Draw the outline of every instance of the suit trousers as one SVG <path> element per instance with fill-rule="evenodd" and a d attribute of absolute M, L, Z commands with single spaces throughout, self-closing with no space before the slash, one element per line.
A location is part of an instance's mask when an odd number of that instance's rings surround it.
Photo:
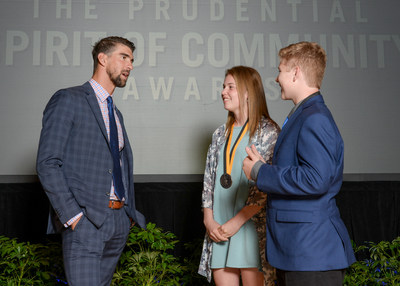
<path fill-rule="evenodd" d="M 93 224 L 83 215 L 74 229 L 69 228 L 63 231 L 62 237 L 64 264 L 68 285 L 77 286 L 103 286 L 110 285 L 115 268 L 126 243 L 130 228 L 130 221 L 124 209 L 124 207 L 118 210 L 112 209 L 107 209 L 108 215 L 103 225 L 99 229 Z"/>
<path fill-rule="evenodd" d="M 345 274 L 345 270 L 318 271 L 284 271 L 277 268 L 277 285 L 280 286 L 338 286 L 342 286 Z"/>

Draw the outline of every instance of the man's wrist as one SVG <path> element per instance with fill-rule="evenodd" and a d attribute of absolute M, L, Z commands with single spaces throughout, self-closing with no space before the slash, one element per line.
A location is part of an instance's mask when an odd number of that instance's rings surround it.
<path fill-rule="evenodd" d="M 251 175 L 252 180 L 255 182 L 257 182 L 258 174 L 261 167 L 264 163 L 260 160 L 256 162 L 253 166 L 251 170 L 250 177 Z"/>
<path fill-rule="evenodd" d="M 70 226 L 76 221 L 80 218 L 82 217 L 83 213 L 81 212 L 75 216 L 68 221 L 64 224 L 64 227 L 67 228 Z"/>

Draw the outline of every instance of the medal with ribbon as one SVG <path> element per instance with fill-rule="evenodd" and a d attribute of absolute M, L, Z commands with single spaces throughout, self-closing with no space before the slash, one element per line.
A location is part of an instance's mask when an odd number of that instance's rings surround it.
<path fill-rule="evenodd" d="M 246 133 L 248 128 L 248 119 L 242 128 L 236 140 L 231 149 L 230 147 L 232 139 L 233 131 L 232 133 L 233 126 L 231 129 L 228 136 L 228 139 L 225 144 L 224 151 L 224 172 L 222 176 L 220 178 L 220 183 L 223 188 L 228 189 L 232 184 L 232 180 L 231 173 L 233 165 L 233 163 L 236 151 L 237 148 L 239 143 L 242 139 Z"/>

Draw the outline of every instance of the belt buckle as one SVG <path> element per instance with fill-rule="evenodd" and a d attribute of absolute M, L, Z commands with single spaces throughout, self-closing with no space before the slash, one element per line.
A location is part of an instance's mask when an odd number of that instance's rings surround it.
<path fill-rule="evenodd" d="M 110 200 L 109 203 L 109 207 L 112 209 L 121 209 L 123 207 L 124 203 L 121 201 L 114 200 Z"/>

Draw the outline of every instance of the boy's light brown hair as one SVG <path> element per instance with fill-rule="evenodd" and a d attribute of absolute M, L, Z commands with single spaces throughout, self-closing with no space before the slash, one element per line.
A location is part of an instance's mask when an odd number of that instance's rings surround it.
<path fill-rule="evenodd" d="M 290 69 L 299 66 L 302 72 L 305 76 L 306 83 L 310 87 L 316 87 L 320 89 L 324 75 L 324 73 L 326 66 L 327 58 L 325 50 L 321 46 L 314 42 L 301 42 L 293 44 L 283 48 L 279 51 L 279 56 L 282 63 L 286 65 Z"/>

